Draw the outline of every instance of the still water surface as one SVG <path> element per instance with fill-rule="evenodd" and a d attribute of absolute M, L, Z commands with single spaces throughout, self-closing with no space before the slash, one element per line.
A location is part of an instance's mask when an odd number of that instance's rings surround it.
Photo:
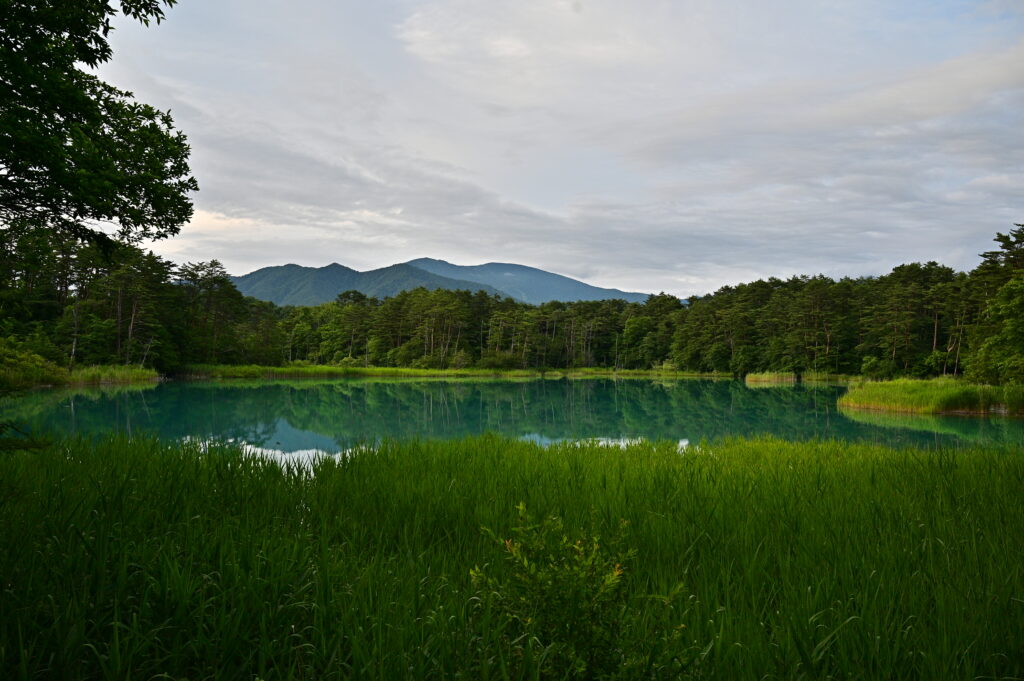
<path fill-rule="evenodd" d="M 241 442 L 269 453 L 339 452 L 359 444 L 390 438 L 451 438 L 490 432 L 545 443 L 568 439 L 596 439 L 616 443 L 641 438 L 687 443 L 733 436 L 772 435 L 791 440 L 823 438 L 923 447 L 1001 444 L 1024 447 L 1024 420 L 993 418 L 939 418 L 838 412 L 835 402 L 844 389 L 834 386 L 793 386 L 752 389 L 735 381 L 605 379 L 508 381 L 502 380 L 356 380 L 269 382 L 169 382 L 153 386 L 112 390 L 40 391 L 8 404 L 0 418 L 16 420 L 38 433 L 94 435 L 117 431 L 135 434 L 150 433 L 167 440 L 194 438 Z"/>

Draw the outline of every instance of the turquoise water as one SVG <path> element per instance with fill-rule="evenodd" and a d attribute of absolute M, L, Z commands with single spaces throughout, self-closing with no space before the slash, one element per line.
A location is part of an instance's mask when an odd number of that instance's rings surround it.
<path fill-rule="evenodd" d="M 545 443 L 568 439 L 599 439 L 615 444 L 641 438 L 689 443 L 732 436 L 772 435 L 791 440 L 826 438 L 925 447 L 995 444 L 1024 446 L 1024 421 L 1011 419 L 921 418 L 839 413 L 835 403 L 843 388 L 795 386 L 752 389 L 733 381 L 606 379 L 505 381 L 451 380 L 354 380 L 257 382 L 168 382 L 152 386 L 111 390 L 39 391 L 7 403 L 0 418 L 12 420 L 37 433 L 93 435 L 116 431 L 134 434 L 151 433 L 168 440 L 188 438 L 228 440 L 279 453 L 335 452 L 387 438 L 449 438 L 490 432 Z"/>

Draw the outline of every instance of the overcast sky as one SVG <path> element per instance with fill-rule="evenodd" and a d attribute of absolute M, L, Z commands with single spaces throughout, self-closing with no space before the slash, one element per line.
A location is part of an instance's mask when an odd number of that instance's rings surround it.
<path fill-rule="evenodd" d="M 566 274 L 597 285 L 688 295 L 766 276 L 881 274 L 900 262 L 935 260 L 969 270 L 996 233 L 1024 220 L 1024 0 L 304 0 L 180 0 L 162 25 L 145 28 L 121 21 L 113 37 L 114 58 L 101 75 L 172 115 L 192 144 L 192 168 L 200 184 L 195 217 L 179 236 L 152 247 L 177 262 L 220 259 L 233 274 L 287 262 L 316 266 L 337 262 L 362 270 L 429 255 L 459 264 L 515 262 Z"/>

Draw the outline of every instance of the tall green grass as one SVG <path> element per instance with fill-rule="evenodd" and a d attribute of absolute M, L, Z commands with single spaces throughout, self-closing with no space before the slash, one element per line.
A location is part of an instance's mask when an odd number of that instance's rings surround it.
<path fill-rule="evenodd" d="M 0 678 L 379 679 L 598 678 L 636 678 L 751 679 L 943 679 L 1018 678 L 1024 675 L 1024 504 L 1024 458 L 1017 452 L 986 449 L 933 453 L 830 442 L 797 445 L 775 440 L 731 441 L 679 451 L 675 443 L 633 445 L 623 449 L 581 443 L 542 447 L 483 436 L 463 441 L 388 443 L 320 461 L 311 468 L 282 466 L 227 446 L 169 445 L 148 440 L 62 443 L 48 449 L 0 456 Z"/>
<path fill-rule="evenodd" d="M 748 385 L 769 384 L 777 385 L 780 384 L 793 384 L 797 382 L 796 374 L 791 372 L 756 372 L 745 375 L 745 381 Z"/>
<path fill-rule="evenodd" d="M 154 369 L 135 366 L 115 365 L 98 365 L 96 366 L 78 367 L 72 370 L 67 381 L 68 385 L 91 385 L 122 384 L 148 382 L 159 380 L 159 375 Z"/>
<path fill-rule="evenodd" d="M 905 379 L 876 382 L 863 381 L 852 384 L 848 392 L 838 400 L 839 407 L 881 410 L 921 414 L 964 413 L 980 414 L 995 411 L 1003 411 L 1013 414 L 1024 413 L 1024 386 L 1017 385 L 997 386 L 975 384 L 952 378 L 937 378 L 927 380 Z"/>
<path fill-rule="evenodd" d="M 193 365 L 180 372 L 181 377 L 209 379 L 239 379 L 343 378 L 348 377 L 484 378 L 493 377 L 511 378 L 560 377 L 580 378 L 591 377 L 661 377 L 665 376 L 719 378 L 721 374 L 698 374 L 660 368 L 648 370 L 634 370 L 603 368 L 543 369 L 490 369 L 474 368 L 452 369 L 431 369 L 400 367 L 365 367 L 342 365 L 316 365 L 296 363 L 278 367 L 251 365 Z"/>
<path fill-rule="evenodd" d="M 804 382 L 824 382 L 828 383 L 847 382 L 853 379 L 850 375 L 824 372 L 818 371 L 808 371 L 803 373 L 801 377 Z"/>
<path fill-rule="evenodd" d="M 793 372 L 752 372 L 744 376 L 746 384 L 752 387 L 760 387 L 766 385 L 780 385 L 793 384 L 798 382 L 797 374 Z M 829 383 L 844 382 L 850 380 L 848 376 L 815 371 L 809 371 L 801 374 L 798 380 L 807 383 Z"/>
<path fill-rule="evenodd" d="M 423 369 L 399 367 L 367 367 L 336 365 L 317 365 L 296 363 L 278 367 L 251 365 L 193 365 L 182 371 L 181 376 L 189 378 L 231 379 L 237 378 L 260 379 L 317 378 L 348 377 L 429 377 L 433 376 L 456 377 L 526 376 L 533 377 L 541 375 L 539 371 L 525 370 L 475 369 Z"/>
<path fill-rule="evenodd" d="M 151 382 L 159 380 L 159 374 L 153 369 L 134 366 L 110 365 L 103 365 L 80 367 L 70 371 L 44 360 L 43 362 L 30 362 L 6 363 L 0 366 L 0 388 L 8 390 L 23 390 L 39 387 L 106 385 Z"/>

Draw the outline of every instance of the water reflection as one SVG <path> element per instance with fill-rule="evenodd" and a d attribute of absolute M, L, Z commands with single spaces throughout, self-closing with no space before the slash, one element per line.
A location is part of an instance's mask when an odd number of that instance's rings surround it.
<path fill-rule="evenodd" d="M 420 381 L 338 380 L 326 382 L 170 382 L 146 389 L 71 392 L 41 391 L 6 404 L 3 418 L 19 420 L 39 432 L 88 435 L 113 431 L 153 433 L 164 439 L 200 438 L 236 441 L 271 452 L 307 455 L 312 452 L 339 452 L 387 438 L 448 438 L 491 432 L 546 443 L 565 440 L 593 439 L 616 444 L 640 438 L 686 442 L 768 434 L 792 440 L 826 438 L 931 447 L 979 443 L 1024 444 L 1024 423 L 1015 419 L 931 419 L 921 422 L 838 413 L 835 405 L 842 388 L 793 386 L 754 390 L 732 381 L 570 380 L 519 381 Z"/>

